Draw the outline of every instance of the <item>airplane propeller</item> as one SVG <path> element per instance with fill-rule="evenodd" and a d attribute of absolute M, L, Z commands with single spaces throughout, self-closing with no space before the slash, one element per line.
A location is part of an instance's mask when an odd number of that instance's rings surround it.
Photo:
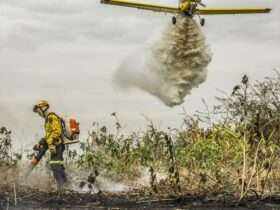
<path fill-rule="evenodd" d="M 195 9 L 197 6 L 198 5 L 204 7 L 206 7 L 206 4 L 203 3 L 202 0 L 190 0 L 191 3 L 193 3 L 193 7 L 191 8 Z M 198 16 L 200 21 L 200 25 L 203 26 L 204 26 L 206 21 L 204 20 L 206 19 L 199 17 L 201 16 Z M 177 19 L 174 15 L 172 18 L 172 23 L 175 25 L 177 21 Z"/>

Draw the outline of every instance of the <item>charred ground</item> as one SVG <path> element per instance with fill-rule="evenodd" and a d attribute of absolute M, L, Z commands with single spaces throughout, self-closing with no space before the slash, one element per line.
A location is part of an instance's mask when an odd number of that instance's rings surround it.
<path fill-rule="evenodd" d="M 223 209 L 225 210 L 230 209 L 232 210 L 259 209 L 263 210 L 268 209 L 280 209 L 280 197 L 274 196 L 260 199 L 251 195 L 241 202 L 232 195 L 225 192 L 201 194 L 172 194 L 164 193 L 154 194 L 148 189 L 135 190 L 130 192 L 116 193 L 105 193 L 95 194 L 95 195 L 86 193 L 82 194 L 72 191 L 65 192 L 60 198 L 56 192 L 44 192 L 30 188 L 17 186 L 18 188 L 15 196 L 14 189 L 6 185 L 1 185 L 0 202 L 0 208 L 3 209 L 79 209 L 171 209 L 193 209 L 202 210 L 206 209 L 211 210 Z"/>
<path fill-rule="evenodd" d="M 276 72 L 276 77 L 268 78 L 261 82 L 250 83 L 249 78 L 245 75 L 239 84 L 234 87 L 230 95 L 217 98 L 219 102 L 212 111 L 200 112 L 193 116 L 185 115 L 183 128 L 177 129 L 169 129 L 165 131 L 158 128 L 150 122 L 148 128 L 141 133 L 123 134 L 121 124 L 116 114 L 112 114 L 116 121 L 116 129 L 113 133 L 106 127 L 95 123 L 86 140 L 81 143 L 79 152 L 72 150 L 67 151 L 67 167 L 74 171 L 85 171 L 89 177 L 96 176 L 97 181 L 102 177 L 129 185 L 133 183 L 138 184 L 140 178 L 146 174 L 149 179 L 148 185 L 135 185 L 128 191 L 116 193 L 110 193 L 105 190 L 100 194 L 94 194 L 92 189 L 95 184 L 95 179 L 84 179 L 89 190 L 82 193 L 71 190 L 66 191 L 59 200 L 55 192 L 38 190 L 33 187 L 24 185 L 20 178 L 22 159 L 26 154 L 15 154 L 12 150 L 11 132 L 6 128 L 0 129 L 0 138 L 1 166 L 0 198 L 1 208 L 11 208 L 15 205 L 19 208 L 62 208 L 75 209 L 80 208 L 159 209 L 222 209 L 231 208 L 279 209 L 280 157 L 279 139 L 280 111 L 280 75 Z"/>

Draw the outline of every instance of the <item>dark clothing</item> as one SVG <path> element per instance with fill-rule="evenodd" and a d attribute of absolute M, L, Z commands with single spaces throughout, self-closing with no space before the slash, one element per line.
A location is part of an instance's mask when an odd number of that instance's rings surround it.
<path fill-rule="evenodd" d="M 63 162 L 63 153 L 65 149 L 65 145 L 63 144 L 60 144 L 56 145 L 56 153 L 54 154 L 51 153 L 50 162 L 49 160 L 50 167 L 53 172 L 53 175 L 59 187 L 66 183 L 67 179 L 66 177 L 65 170 Z M 35 157 L 39 162 L 48 149 L 48 145 L 46 141 L 42 140 L 39 143 L 38 151 Z"/>
<path fill-rule="evenodd" d="M 59 187 L 63 186 L 67 181 L 67 177 L 66 177 L 64 165 L 58 164 L 52 164 L 50 165 L 52 172 L 53 170 L 53 175 Z"/>
<path fill-rule="evenodd" d="M 56 153 L 54 154 L 51 153 L 51 159 L 49 163 L 50 163 L 50 166 L 53 172 L 53 174 L 55 178 L 58 185 L 60 186 L 66 183 L 67 179 L 66 177 L 65 170 L 63 162 L 63 153 L 65 149 L 65 145 L 63 144 L 58 144 L 60 145 L 56 145 Z"/>
<path fill-rule="evenodd" d="M 59 144 L 57 145 L 56 146 L 56 153 L 54 154 L 51 153 L 51 161 L 61 161 L 65 160 L 63 158 L 63 153 L 65 150 L 65 145 L 63 144 Z"/>
<path fill-rule="evenodd" d="M 39 162 L 45 154 L 48 149 L 48 146 L 44 138 L 42 138 L 38 144 L 39 145 L 35 145 L 33 149 L 37 151 L 37 155 L 36 153 L 35 157 Z"/>

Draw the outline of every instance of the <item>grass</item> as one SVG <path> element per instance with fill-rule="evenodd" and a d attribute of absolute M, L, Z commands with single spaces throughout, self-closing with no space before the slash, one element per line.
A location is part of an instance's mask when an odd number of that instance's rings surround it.
<path fill-rule="evenodd" d="M 122 134 L 122 126 L 115 112 L 112 116 L 116 122 L 116 128 L 113 132 L 95 122 L 87 139 L 81 143 L 80 151 L 68 151 L 68 167 L 74 167 L 78 170 L 84 170 L 101 174 L 117 181 L 125 181 L 136 182 L 138 178 L 142 177 L 144 171 L 149 171 L 151 191 L 158 193 L 164 185 L 166 191 L 178 193 L 184 191 L 205 193 L 210 192 L 229 192 L 239 197 L 240 201 L 249 195 L 253 194 L 260 198 L 278 193 L 280 189 L 280 150 L 279 146 L 280 128 L 280 76 L 277 72 L 275 77 L 267 78 L 263 81 L 250 83 L 249 78 L 245 75 L 239 84 L 234 87 L 231 94 L 221 97 L 217 97 L 217 104 L 211 111 L 207 108 L 207 112 L 199 112 L 192 116 L 187 115 L 183 118 L 184 126 L 180 129 L 172 129 L 162 130 L 155 127 L 151 121 L 147 128 L 140 133 Z M 6 161 L 12 160 L 8 152 L 11 145 L 4 150 L 2 145 L 0 152 L 5 158 L 0 158 Z M 165 174 L 164 179 L 158 176 Z M 11 138 L 6 133 L 6 139 Z M 1 145 L 6 141 L 0 140 Z"/>

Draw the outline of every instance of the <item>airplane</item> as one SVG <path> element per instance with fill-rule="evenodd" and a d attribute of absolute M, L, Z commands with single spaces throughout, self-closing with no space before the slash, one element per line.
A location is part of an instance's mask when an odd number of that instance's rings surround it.
<path fill-rule="evenodd" d="M 166 5 L 162 4 L 146 3 L 138 0 L 101 0 L 101 4 L 107 4 L 134 8 L 159 12 L 177 14 L 189 17 L 193 17 L 196 15 L 199 17 L 201 26 L 205 26 L 205 19 L 200 17 L 200 15 L 224 15 L 245 14 L 268 13 L 272 10 L 269 8 L 261 8 L 263 7 L 255 8 L 205 8 L 207 6 L 200 0 L 180 0 L 179 6 Z M 176 25 L 176 16 L 172 16 L 172 23 Z M 204 8 L 197 8 L 200 6 Z"/>

